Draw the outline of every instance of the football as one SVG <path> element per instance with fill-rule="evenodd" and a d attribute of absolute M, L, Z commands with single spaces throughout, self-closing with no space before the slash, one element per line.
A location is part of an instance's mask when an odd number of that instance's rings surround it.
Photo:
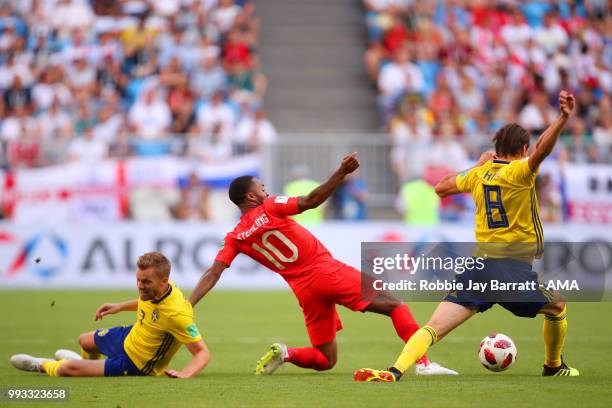
<path fill-rule="evenodd" d="M 481 341 L 478 352 L 479 361 L 488 370 L 496 372 L 504 371 L 515 362 L 517 355 L 517 350 L 515 345 L 511 338 L 503 334 L 495 333 L 486 337 Z"/>

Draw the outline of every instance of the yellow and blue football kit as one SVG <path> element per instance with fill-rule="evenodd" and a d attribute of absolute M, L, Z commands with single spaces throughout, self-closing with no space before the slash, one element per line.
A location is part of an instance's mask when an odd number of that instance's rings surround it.
<path fill-rule="evenodd" d="M 476 207 L 476 221 L 475 234 L 477 242 L 486 243 L 515 243 L 524 244 L 533 243 L 537 244 L 535 256 L 541 255 L 543 240 L 543 231 L 539 216 L 538 203 L 535 191 L 535 180 L 538 173 L 532 171 L 529 167 L 527 159 L 511 161 L 492 160 L 480 166 L 459 174 L 456 178 L 456 185 L 460 192 L 468 192 L 472 194 Z"/>
<path fill-rule="evenodd" d="M 169 287 L 166 293 L 158 299 L 149 301 L 138 300 L 137 319 L 132 326 L 120 327 L 98 330 L 94 336 L 94 340 L 100 352 L 108 357 L 105 363 L 105 376 L 132 375 L 162 375 L 169 362 L 181 345 L 198 341 L 202 338 L 194 321 L 192 306 L 186 299 L 178 287 L 169 281 Z"/>
<path fill-rule="evenodd" d="M 537 174 L 530 169 L 527 159 L 511 161 L 491 160 L 483 165 L 457 175 L 456 184 L 459 191 L 472 193 L 476 208 L 476 221 L 475 234 L 477 243 L 474 255 L 484 257 L 484 268 L 468 270 L 457 277 L 457 282 L 461 282 L 464 288 L 468 288 L 471 282 L 487 284 L 488 290 L 460 290 L 449 293 L 445 300 L 475 308 L 481 312 L 487 310 L 497 303 L 518 316 L 527 317 L 534 317 L 543 306 L 550 302 L 553 294 L 540 287 L 537 274 L 532 270 L 532 261 L 543 254 L 543 229 L 539 218 L 537 198 L 535 192 L 535 181 Z M 501 282 L 517 289 L 504 291 L 492 290 L 491 281 Z"/>
<path fill-rule="evenodd" d="M 482 288 L 489 288 L 494 280 L 503 284 L 534 284 L 527 289 L 511 290 L 501 294 L 488 289 L 480 290 L 458 290 L 449 292 L 444 300 L 484 312 L 496 303 L 520 317 L 534 317 L 547 304 L 552 301 L 552 294 L 540 286 L 537 274 L 533 272 L 531 261 L 543 254 L 543 232 L 538 213 L 538 204 L 535 192 L 535 180 L 538 173 L 531 170 L 527 159 L 509 162 L 495 159 L 456 176 L 456 186 L 460 192 L 471 192 L 476 205 L 476 225 L 475 232 L 477 244 L 474 256 L 481 256 L 485 253 L 493 256 L 484 259 L 484 269 L 469 269 L 457 276 L 456 281 L 466 288 L 475 283 Z M 362 381 L 395 381 L 439 339 L 434 327 L 426 326 L 421 328 L 409 339 L 397 360 L 389 371 L 365 369 L 356 372 L 355 379 Z M 578 371 L 563 364 L 561 353 L 567 328 L 566 309 L 557 315 L 545 315 L 542 331 L 545 344 L 544 376 L 578 376 Z"/>

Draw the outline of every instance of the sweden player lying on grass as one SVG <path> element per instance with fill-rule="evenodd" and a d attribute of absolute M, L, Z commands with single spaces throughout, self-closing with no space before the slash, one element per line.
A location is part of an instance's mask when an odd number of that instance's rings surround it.
<path fill-rule="evenodd" d="M 167 258 L 159 252 L 150 252 L 138 258 L 136 274 L 139 299 L 116 304 L 104 304 L 96 311 L 95 320 L 101 320 L 104 316 L 124 311 L 136 311 L 136 321 L 133 325 L 102 329 L 80 335 L 78 340 L 82 350 L 81 355 L 69 350 L 58 350 L 55 354 L 55 359 L 39 358 L 24 354 L 18 354 L 11 357 L 11 364 L 20 370 L 45 373 L 50 376 L 94 377 L 99 376 L 134 376 L 165 375 L 172 378 L 195 377 L 209 362 L 210 354 L 194 322 L 192 306 L 184 297 L 181 291 L 169 279 L 171 265 Z M 189 364 L 181 371 L 167 369 L 169 362 L 183 343 L 193 356 Z M 105 355 L 108 359 L 100 360 L 100 355 Z"/>

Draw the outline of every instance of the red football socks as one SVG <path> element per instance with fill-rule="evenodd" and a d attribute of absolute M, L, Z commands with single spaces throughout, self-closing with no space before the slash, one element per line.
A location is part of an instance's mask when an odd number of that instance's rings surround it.
<path fill-rule="evenodd" d="M 401 304 L 391 312 L 390 316 L 392 320 L 395 329 L 399 337 L 406 343 L 419 328 L 419 327 L 410 310 L 405 304 Z M 427 364 L 428 360 L 426 356 L 424 356 L 417 361 L 417 365 L 423 363 Z"/>
<path fill-rule="evenodd" d="M 288 356 L 285 361 L 290 362 L 297 366 L 304 368 L 311 368 L 320 371 L 329 369 L 329 362 L 327 357 L 319 350 L 313 347 L 306 347 L 302 348 L 288 348 Z"/>

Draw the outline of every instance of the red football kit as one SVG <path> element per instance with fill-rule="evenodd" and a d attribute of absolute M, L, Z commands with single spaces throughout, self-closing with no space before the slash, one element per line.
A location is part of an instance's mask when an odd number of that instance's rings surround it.
<path fill-rule="evenodd" d="M 263 204 L 244 213 L 236 227 L 225 236 L 224 243 L 215 260 L 230 266 L 232 261 L 239 253 L 243 253 L 282 276 L 292 289 L 298 299 L 303 312 L 311 343 L 315 346 L 327 343 L 334 339 L 337 331 L 343 327 L 334 305 L 340 304 L 354 311 L 363 312 L 371 302 L 363 298 L 361 288 L 361 274 L 358 270 L 335 259 L 323 244 L 306 229 L 288 216 L 300 213 L 297 197 L 274 196 L 266 199 Z"/>

